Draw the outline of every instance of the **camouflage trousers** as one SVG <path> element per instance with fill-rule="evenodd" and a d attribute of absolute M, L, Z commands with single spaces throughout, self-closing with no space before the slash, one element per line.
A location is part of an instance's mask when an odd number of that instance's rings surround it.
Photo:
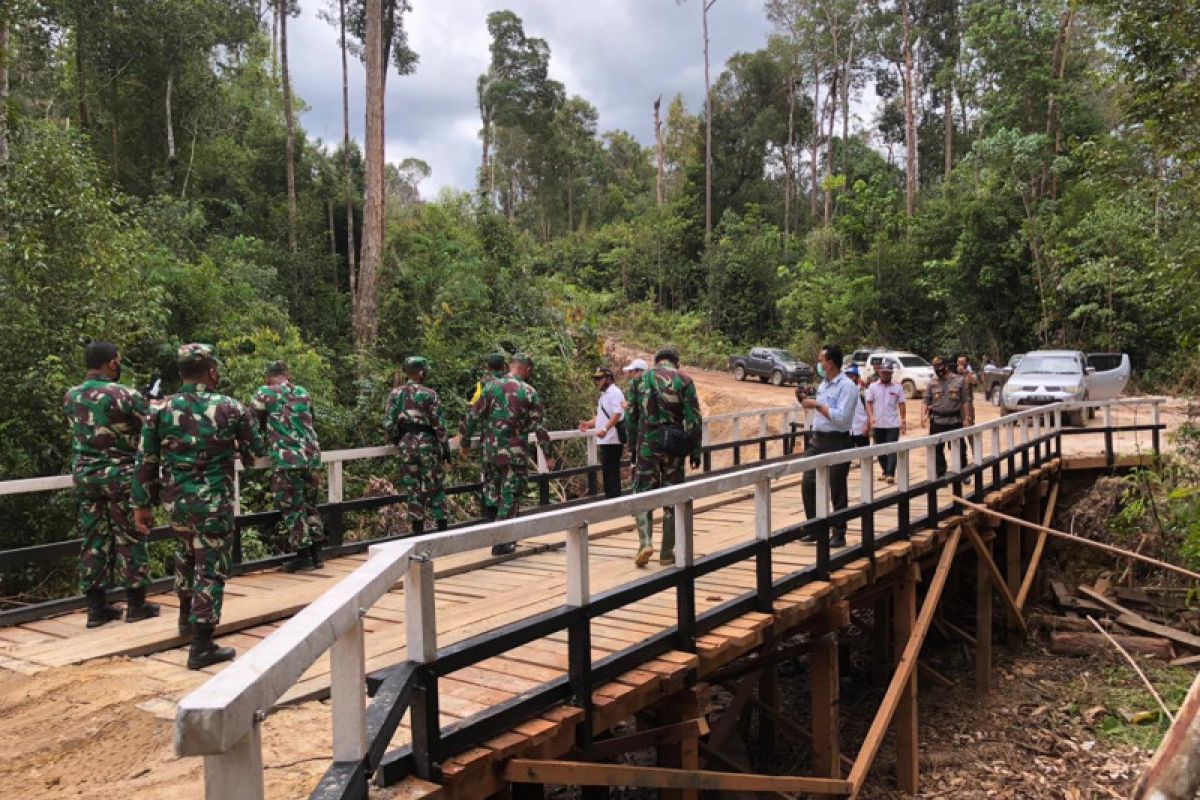
<path fill-rule="evenodd" d="M 495 505 L 498 510 L 497 519 L 505 519 L 516 517 L 519 513 L 521 500 L 525 493 L 528 482 L 527 477 L 532 467 L 531 460 L 527 451 L 520 447 L 507 447 L 485 454 L 484 464 L 494 470 L 492 484 L 495 494 Z M 485 481 L 485 503 L 487 503 L 489 483 Z"/>
<path fill-rule="evenodd" d="M 500 505 L 502 486 L 502 476 L 501 471 L 496 464 L 485 456 L 481 464 L 482 499 L 482 503 L 485 508 L 497 509 Z"/>
<path fill-rule="evenodd" d="M 444 520 L 448 518 L 447 499 L 444 489 L 444 473 L 441 449 L 433 435 L 407 434 L 400 441 L 398 447 L 401 464 L 399 480 L 406 498 L 407 511 L 410 522 L 423 522 L 427 519 Z"/>
<path fill-rule="evenodd" d="M 82 541 L 78 576 L 80 592 L 86 594 L 89 590 L 108 588 L 119 584 L 127 588 L 143 588 L 148 585 L 148 561 L 146 540 L 133 525 L 128 483 L 101 485 L 78 485 L 75 490 L 78 528 Z"/>
<path fill-rule="evenodd" d="M 298 552 L 323 539 L 322 521 L 317 509 L 319 482 L 316 472 L 310 468 L 292 468 L 288 469 L 276 469 L 272 475 L 271 486 L 276 506 L 281 513 L 284 527 L 288 537 L 288 548 L 294 552 Z"/>
<path fill-rule="evenodd" d="M 639 449 L 633 477 L 633 493 L 638 493 L 683 483 L 685 472 L 685 457 L 668 455 L 651 451 L 648 445 L 644 444 Z M 675 514 L 674 507 L 668 506 L 663 509 L 663 528 L 661 554 L 666 555 L 674 551 L 675 543 Z M 652 512 L 647 511 L 636 515 L 640 547 L 653 547 L 653 523 Z"/>
<path fill-rule="evenodd" d="M 192 596 L 190 623 L 217 624 L 220 619 L 225 584 L 230 572 L 235 531 L 234 510 L 231 490 L 202 483 L 164 488 L 164 503 L 169 511 L 172 531 L 178 541 L 174 559 L 176 593 Z"/>

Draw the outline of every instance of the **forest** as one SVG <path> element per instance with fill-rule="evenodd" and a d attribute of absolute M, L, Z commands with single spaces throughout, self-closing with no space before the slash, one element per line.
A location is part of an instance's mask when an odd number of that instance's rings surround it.
<path fill-rule="evenodd" d="M 155 372 L 174 386 L 173 352 L 182 341 L 215 342 L 223 363 L 225 391 L 247 399 L 267 361 L 282 357 L 316 399 L 321 440 L 328 449 L 381 443 L 380 416 L 400 358 L 418 352 L 432 359 L 432 380 L 456 420 L 489 351 L 531 351 L 554 428 L 571 427 L 588 413 L 588 372 L 603 358 L 606 336 L 646 349 L 673 340 L 690 364 L 716 365 L 734 348 L 770 343 L 810 355 L 823 340 L 999 358 L 1042 345 L 1129 352 L 1140 389 L 1186 393 L 1200 383 L 1200 179 L 1200 8 L 1186 0 L 769 0 L 761 7 L 773 30 L 759 48 L 710 65 L 708 12 L 718 0 L 678 2 L 679 35 L 693 36 L 706 79 L 703 107 L 688 108 L 678 85 L 643 100 L 657 135 L 647 143 L 622 130 L 600 130 L 596 105 L 549 75 L 554 46 L 509 10 L 488 14 L 489 62 L 474 87 L 479 114 L 477 183 L 426 198 L 419 188 L 431 171 L 419 155 L 385 164 L 384 127 L 407 112 L 382 101 L 387 81 L 422 81 L 421 59 L 406 35 L 412 0 L 316 0 L 341 64 L 344 136 L 324 142 L 305 134 L 289 76 L 288 29 L 301 0 L 6 0 L 0 7 L 0 382 L 0 479 L 62 473 L 69 441 L 60 398 L 82 376 L 81 346 L 93 337 L 113 340 L 126 354 L 127 383 L 143 383 Z M 366 109 L 349 107 L 345 63 L 358 58 L 367 65 Z M 349 116 L 366 114 L 366 142 L 351 140 Z"/>

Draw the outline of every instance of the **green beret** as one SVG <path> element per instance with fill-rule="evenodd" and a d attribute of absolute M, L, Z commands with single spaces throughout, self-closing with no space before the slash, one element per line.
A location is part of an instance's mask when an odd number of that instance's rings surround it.
<path fill-rule="evenodd" d="M 428 359 L 422 356 L 411 356 L 406 358 L 402 365 L 405 372 L 413 372 L 421 370 L 427 370 L 429 366 Z"/>
<path fill-rule="evenodd" d="M 512 362 L 526 365 L 531 367 L 534 366 L 533 358 L 529 355 L 523 352 L 517 352 L 512 357 Z"/>
<path fill-rule="evenodd" d="M 214 349 L 212 345 L 197 343 L 189 343 L 181 346 L 177 353 L 177 362 L 179 366 L 191 365 L 203 363 L 216 362 L 216 358 L 214 354 Z"/>

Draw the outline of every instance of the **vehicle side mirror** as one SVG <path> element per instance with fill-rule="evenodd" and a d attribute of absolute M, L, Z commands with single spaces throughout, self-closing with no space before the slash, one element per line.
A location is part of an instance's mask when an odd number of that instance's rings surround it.
<path fill-rule="evenodd" d="M 1010 374 L 1015 370 L 1012 366 L 1006 366 L 1003 368 L 1003 372 Z"/>
<path fill-rule="evenodd" d="M 1096 372 L 1096 368 L 1093 366 L 1087 366 L 1086 369 L 1086 373 L 1088 374 L 1092 374 Z"/>

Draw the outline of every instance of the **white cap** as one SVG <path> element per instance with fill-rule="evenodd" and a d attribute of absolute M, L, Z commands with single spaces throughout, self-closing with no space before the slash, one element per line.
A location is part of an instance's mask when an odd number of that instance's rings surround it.
<path fill-rule="evenodd" d="M 636 358 L 623 368 L 623 372 L 630 372 L 638 370 L 646 370 L 648 366 L 645 360 L 641 358 Z"/>

